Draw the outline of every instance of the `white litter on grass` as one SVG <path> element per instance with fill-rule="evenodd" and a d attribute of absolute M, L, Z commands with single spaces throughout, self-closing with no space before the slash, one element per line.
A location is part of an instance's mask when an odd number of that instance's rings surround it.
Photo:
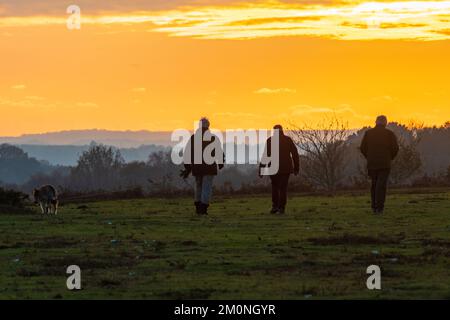
<path fill-rule="evenodd" d="M 374 250 L 373 249 L 372 254 L 377 255 L 379 254 L 379 251 L 378 250 Z"/>
<path fill-rule="evenodd" d="M 398 258 L 392 258 L 388 260 L 392 262 L 397 262 L 398 260 Z"/>

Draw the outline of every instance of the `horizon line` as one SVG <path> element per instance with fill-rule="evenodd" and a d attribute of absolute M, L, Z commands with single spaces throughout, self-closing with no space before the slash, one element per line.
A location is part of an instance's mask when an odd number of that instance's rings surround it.
<path fill-rule="evenodd" d="M 152 133 L 170 133 L 176 130 L 187 130 L 192 131 L 192 129 L 180 128 L 169 130 L 162 130 L 140 129 L 132 130 L 134 129 L 127 129 L 121 130 L 117 129 L 97 128 L 90 128 L 86 129 L 67 129 L 52 131 L 40 132 L 36 132 L 22 133 L 18 135 L 0 135 L 0 138 L 18 138 L 31 135 L 38 135 L 53 134 L 75 132 L 102 131 L 120 133 L 137 133 L 141 132 Z M 230 130 L 272 130 L 272 128 L 262 128 L 249 127 L 245 128 L 230 128 L 222 129 L 210 128 L 213 130 L 225 131 Z M 437 128 L 446 126 L 450 121 L 450 120 L 446 120 L 439 125 L 435 124 L 431 125 L 422 124 L 424 128 Z M 350 127 L 346 129 L 349 131 L 359 130 L 363 128 L 372 127 L 374 124 L 357 127 Z M 397 121 L 390 121 L 389 124 L 394 124 L 394 123 L 399 125 L 408 126 L 408 123 Z M 288 126 L 284 126 L 286 131 L 291 131 Z"/>

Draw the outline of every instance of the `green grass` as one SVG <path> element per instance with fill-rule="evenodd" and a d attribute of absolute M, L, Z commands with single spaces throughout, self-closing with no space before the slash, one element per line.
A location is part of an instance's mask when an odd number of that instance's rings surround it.
<path fill-rule="evenodd" d="M 331 299 L 342 298 L 383 299 L 450 299 L 450 192 L 423 194 L 397 194 L 390 196 L 384 217 L 370 214 L 367 196 L 343 195 L 334 198 L 293 196 L 290 200 L 287 215 L 279 216 L 267 214 L 270 198 L 256 197 L 215 198 L 208 217 L 198 217 L 192 214 L 192 200 L 185 198 L 165 200 L 157 199 L 101 202 L 63 206 L 58 216 L 43 216 L 36 210 L 35 214 L 0 214 L 0 298 L 51 299 L 121 298 L 142 299 Z M 382 291 L 371 291 L 366 288 L 366 268 L 373 263 L 382 268 Z M 66 289 L 66 267 L 73 264 L 82 268 L 82 290 L 74 292 Z"/>

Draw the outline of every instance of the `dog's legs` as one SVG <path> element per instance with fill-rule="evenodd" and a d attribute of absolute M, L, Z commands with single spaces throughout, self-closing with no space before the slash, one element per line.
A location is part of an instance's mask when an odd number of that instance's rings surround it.
<path fill-rule="evenodd" d="M 41 213 L 44 214 L 44 208 L 42 202 L 40 203 Z"/>
<path fill-rule="evenodd" d="M 56 203 L 52 203 L 51 206 L 51 210 L 52 208 L 51 213 L 53 213 L 55 215 L 57 215 L 57 205 Z"/>

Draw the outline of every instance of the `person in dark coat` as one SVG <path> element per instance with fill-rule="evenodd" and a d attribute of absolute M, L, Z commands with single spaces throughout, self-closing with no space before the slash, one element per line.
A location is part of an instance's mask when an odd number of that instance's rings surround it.
<path fill-rule="evenodd" d="M 195 177 L 195 200 L 194 204 L 196 209 L 196 214 L 207 215 L 207 212 L 212 194 L 213 182 L 215 176 L 217 176 L 219 170 L 224 167 L 224 153 L 220 141 L 217 136 L 213 134 L 209 131 L 210 123 L 207 118 L 202 118 L 199 123 L 199 127 L 189 140 L 184 151 L 184 169 L 179 175 L 185 179 L 191 174 Z M 209 159 L 205 158 L 204 152 L 207 147 L 214 147 Z"/>
<path fill-rule="evenodd" d="M 288 182 L 291 174 L 297 175 L 299 172 L 299 154 L 296 146 L 291 138 L 285 135 L 281 125 L 275 125 L 274 128 L 275 132 L 273 133 L 279 135 L 279 158 L 278 156 L 279 164 L 278 171 L 270 176 L 272 188 L 272 208 L 270 212 L 273 214 L 279 213 L 284 215 L 287 202 L 287 192 Z M 272 136 L 266 141 L 266 152 L 268 157 L 272 157 Z M 262 163 L 265 161 L 261 161 L 260 168 L 270 165 L 270 163 Z"/>
<path fill-rule="evenodd" d="M 373 212 L 377 214 L 383 213 L 385 205 L 387 186 L 392 162 L 398 154 L 399 147 L 396 135 L 390 130 L 386 128 L 388 122 L 386 116 L 379 116 L 376 120 L 376 124 L 375 128 L 369 129 L 365 134 L 362 141 L 360 149 L 362 153 L 367 160 L 367 169 L 372 182 L 371 189 L 371 204 Z"/>

